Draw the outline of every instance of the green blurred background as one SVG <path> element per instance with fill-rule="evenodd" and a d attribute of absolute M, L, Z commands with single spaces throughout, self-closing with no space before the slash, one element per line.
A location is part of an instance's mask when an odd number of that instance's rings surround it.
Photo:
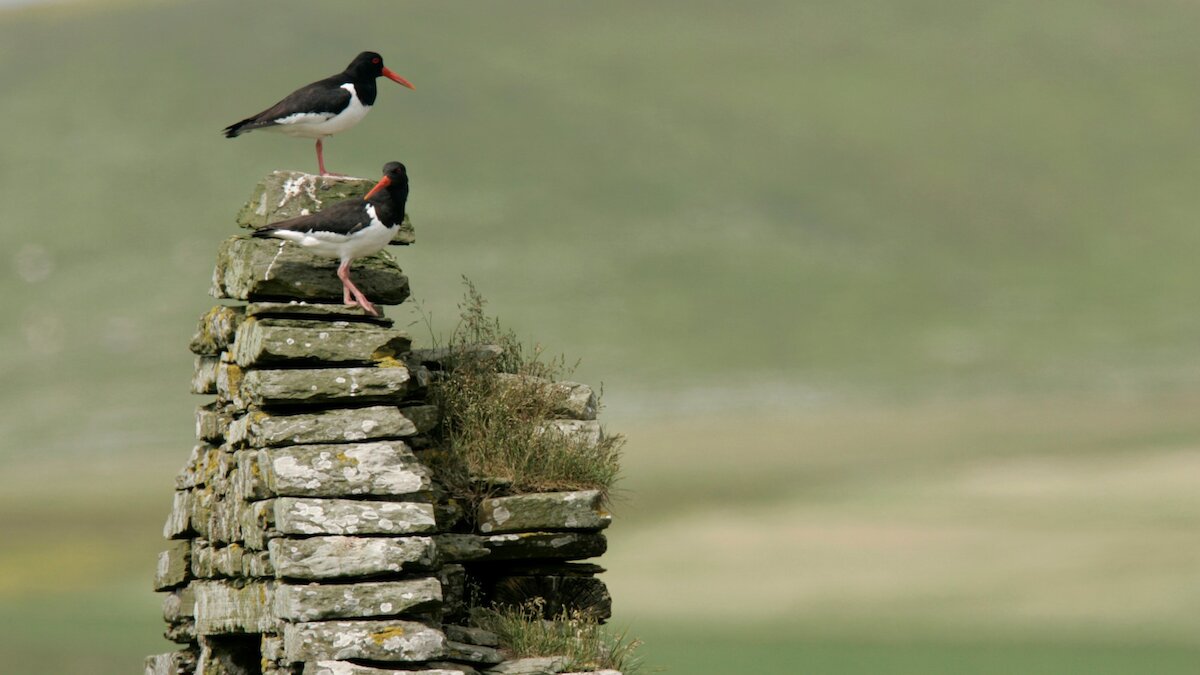
<path fill-rule="evenodd" d="M 193 433 L 188 338 L 205 308 L 213 255 L 255 182 L 274 168 L 316 170 L 311 142 L 261 133 L 226 141 L 218 131 L 305 83 L 338 71 L 361 49 L 376 49 L 417 91 L 382 84 L 375 112 L 357 128 L 326 143 L 330 169 L 373 178 L 388 159 L 409 165 L 418 245 L 396 252 L 435 331 L 452 327 L 464 274 L 490 299 L 490 309 L 523 336 L 582 361 L 576 379 L 605 386 L 606 426 L 630 438 L 606 565 L 620 625 L 645 640 L 645 664 L 678 673 L 1193 673 L 1200 660 L 1200 335 L 1197 207 L 1200 4 L 1180 2 L 881 0 L 722 2 L 378 2 L 95 0 L 0 8 L 0 567 L 0 669 L 5 673 L 138 673 L 143 655 L 168 650 L 151 581 L 174 474 L 187 457 Z M 427 342 L 422 314 L 399 307 L 390 313 Z"/>

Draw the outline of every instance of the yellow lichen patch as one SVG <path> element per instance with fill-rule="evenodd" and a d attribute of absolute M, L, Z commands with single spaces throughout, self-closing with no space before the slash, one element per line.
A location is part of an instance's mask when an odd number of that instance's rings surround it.
<path fill-rule="evenodd" d="M 394 626 L 380 631 L 371 633 L 369 636 L 376 644 L 383 645 L 385 641 L 393 638 L 402 637 L 405 635 L 405 630 L 399 626 Z"/>
<path fill-rule="evenodd" d="M 393 356 L 385 356 L 377 361 L 377 367 L 384 368 L 403 368 L 407 367 L 405 363 L 397 359 Z"/>

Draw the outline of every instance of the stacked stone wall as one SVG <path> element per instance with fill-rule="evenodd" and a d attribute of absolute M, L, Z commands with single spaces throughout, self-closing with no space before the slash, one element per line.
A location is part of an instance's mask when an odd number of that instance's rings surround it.
<path fill-rule="evenodd" d="M 502 496 L 483 500 L 476 508 L 445 492 L 425 456 L 436 451 L 440 411 L 430 397 L 431 369 L 445 369 L 444 352 L 412 349 L 412 339 L 389 320 L 343 305 L 334 262 L 313 257 L 290 244 L 239 235 L 220 245 L 211 293 L 224 301 L 203 315 L 189 349 L 196 355 L 192 392 L 211 398 L 196 411 L 196 444 L 177 477 L 153 587 L 162 594 L 166 635 L 180 649 L 147 658 L 147 675 L 268 675 L 562 672 L 565 659 L 514 659 L 491 633 L 470 625 L 474 608 L 539 599 L 548 617 L 564 609 L 608 619 L 612 603 L 595 563 L 579 562 L 603 554 L 610 517 L 597 490 Z M 331 200 L 361 196 L 370 183 L 277 172 L 260 184 L 238 220 L 247 227 L 316 210 Z M 378 304 L 398 304 L 408 298 L 409 280 L 388 256 L 356 262 L 352 274 L 360 288 Z M 546 383 L 561 394 L 558 425 L 566 432 L 600 435 L 592 389 L 577 383 Z M 413 243 L 413 230 L 407 222 L 394 243 Z"/>

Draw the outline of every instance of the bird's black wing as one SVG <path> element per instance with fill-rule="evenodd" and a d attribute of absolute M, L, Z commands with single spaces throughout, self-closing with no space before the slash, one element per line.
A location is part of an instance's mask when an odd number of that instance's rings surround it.
<path fill-rule="evenodd" d="M 349 105 L 352 93 L 340 85 L 345 84 L 343 77 L 339 75 L 309 84 L 297 90 L 267 109 L 255 115 L 240 121 L 224 129 L 226 136 L 231 138 L 247 131 L 266 127 L 307 122 L 320 122 L 334 117 Z"/>
<path fill-rule="evenodd" d="M 253 235 L 257 237 L 271 237 L 276 230 L 288 230 L 298 232 L 311 232 L 326 233 L 343 236 L 351 235 L 369 226 L 370 218 L 366 211 L 366 202 L 355 197 L 332 205 L 314 214 L 300 216 L 271 224 L 255 231 Z"/>

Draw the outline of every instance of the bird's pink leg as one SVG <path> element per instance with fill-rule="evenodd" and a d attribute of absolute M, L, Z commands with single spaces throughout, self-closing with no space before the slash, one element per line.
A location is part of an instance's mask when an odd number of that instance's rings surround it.
<path fill-rule="evenodd" d="M 323 160 L 323 148 L 322 139 L 318 138 L 316 141 L 316 150 L 320 175 L 324 176 L 328 174 L 325 168 Z"/>
<path fill-rule="evenodd" d="M 323 160 L 323 146 L 322 139 L 317 139 L 316 144 L 316 148 L 319 170 L 321 176 L 344 176 L 344 174 L 329 172 L 326 169 Z"/>
<path fill-rule="evenodd" d="M 349 277 L 350 260 L 341 264 L 338 269 L 337 274 L 344 286 L 344 299 L 346 299 L 346 304 L 352 305 L 356 304 L 362 307 L 365 311 L 374 316 L 380 316 L 379 311 L 353 283 Z M 346 293 L 352 294 L 355 301 L 349 301 L 345 296 Z"/>

